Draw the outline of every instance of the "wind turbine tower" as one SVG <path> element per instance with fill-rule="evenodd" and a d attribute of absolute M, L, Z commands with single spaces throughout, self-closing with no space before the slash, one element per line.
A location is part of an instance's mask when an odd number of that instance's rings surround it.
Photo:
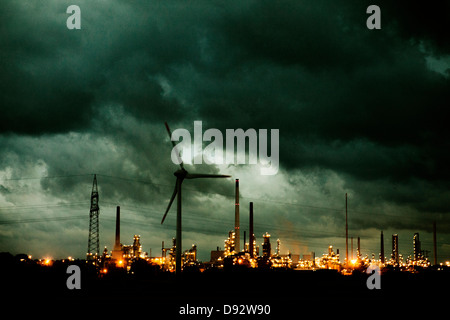
<path fill-rule="evenodd" d="M 184 169 L 184 166 L 179 152 L 176 152 L 180 169 L 175 172 L 176 180 L 175 188 L 161 222 L 162 225 L 165 219 L 176 196 L 177 196 L 177 206 L 176 229 L 176 274 L 181 274 L 181 264 L 182 242 L 182 189 L 181 187 L 184 179 L 211 178 L 229 178 L 229 175 L 203 174 L 195 174 L 188 173 L 188 171 Z M 168 125 L 167 122 L 165 124 L 169 137 L 174 148 L 177 151 L 175 143 L 172 139 L 172 134 Z"/>

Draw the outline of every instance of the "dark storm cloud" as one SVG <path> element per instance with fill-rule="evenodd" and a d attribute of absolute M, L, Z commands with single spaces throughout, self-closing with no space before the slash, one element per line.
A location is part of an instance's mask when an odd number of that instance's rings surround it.
<path fill-rule="evenodd" d="M 138 1 L 114 3 L 108 7 L 86 3 L 83 13 L 83 29 L 79 32 L 70 32 L 58 27 L 65 19 L 64 13 L 48 19 L 28 19 L 28 6 L 17 5 L 7 10 L 6 30 L 15 30 L 13 34 L 5 33 L 3 82 L 8 88 L 3 96 L 5 131 L 33 133 L 70 130 L 89 125 L 90 113 L 102 103 L 123 104 L 130 113 L 152 120 L 169 118 L 180 119 L 195 116 L 216 119 L 217 112 L 225 116 L 222 122 L 267 126 L 275 108 L 281 111 L 275 118 L 288 134 L 315 134 L 328 139 L 349 139 L 360 137 L 391 142 L 408 137 L 417 131 L 417 119 L 422 119 L 428 109 L 423 104 L 431 96 L 435 97 L 437 112 L 449 96 L 442 93 L 448 90 L 448 83 L 434 78 L 425 71 L 423 56 L 393 35 L 370 33 L 365 27 L 365 16 L 348 4 L 322 1 L 311 3 L 304 1 L 273 3 L 269 1 L 234 3 L 215 5 L 210 2 L 200 2 L 191 6 L 180 6 L 174 1 L 164 5 Z M 35 4 L 39 17 L 53 17 L 65 4 L 59 4 L 49 9 Z M 404 94 L 410 91 L 417 92 L 420 86 L 421 95 L 408 99 Z M 399 117 L 407 115 L 402 124 L 410 127 L 399 128 Z M 54 29 L 50 37 L 38 37 Z M 236 119 L 235 114 L 240 114 L 246 122 Z M 163 81 L 172 86 L 170 90 L 164 88 Z M 387 112 L 394 112 L 393 116 L 386 117 Z M 288 123 L 295 118 L 295 126 Z M 428 133 L 418 130 L 418 135 Z M 432 121 L 433 126 L 442 126 Z M 379 121 L 385 125 L 374 125 Z"/>
<path fill-rule="evenodd" d="M 426 68 L 424 56 L 418 46 L 398 36 L 395 22 L 386 22 L 388 33 L 370 33 L 365 27 L 365 20 L 359 13 L 360 23 L 355 23 L 355 13 L 345 5 L 331 5 L 333 15 L 324 9 L 328 5 L 323 2 L 308 6 L 298 2 L 288 8 L 278 3 L 265 3 L 232 18 L 224 29 L 232 48 L 238 47 L 237 56 L 233 63 L 236 67 L 226 75 L 229 82 L 218 76 L 225 93 L 218 98 L 220 105 L 234 106 L 221 115 L 230 120 L 238 114 L 243 126 L 280 127 L 283 133 L 281 156 L 283 165 L 290 167 L 318 165 L 350 173 L 359 178 L 384 177 L 403 180 L 413 176 L 425 179 L 448 179 L 449 172 L 444 164 L 449 159 L 444 151 L 448 148 L 449 131 L 443 116 L 450 100 L 449 79 Z M 347 148 L 347 161 L 339 161 L 336 145 L 355 145 L 360 140 L 369 142 L 356 148 Z M 317 149 L 316 144 L 325 145 L 327 150 L 315 153 L 310 162 L 303 152 L 294 152 L 298 143 L 307 145 L 307 154 Z M 357 157 L 369 148 L 379 161 L 370 156 Z M 212 93 L 211 101 L 207 100 L 206 109 L 214 108 L 214 97 Z M 387 152 L 404 161 L 393 161 Z M 429 23 L 427 19 L 416 23 Z M 202 101 L 203 95 L 196 101 Z"/>
<path fill-rule="evenodd" d="M 409 40 L 423 41 L 428 48 L 437 54 L 448 54 L 450 51 L 450 45 L 448 39 L 448 32 L 450 25 L 448 14 L 450 10 L 450 1 L 446 0 L 435 0 L 425 3 L 402 0 L 400 1 L 380 1 L 379 4 L 385 11 L 387 17 L 392 19 L 400 35 Z"/>
<path fill-rule="evenodd" d="M 153 18 L 147 20 L 151 15 L 141 13 L 143 3 L 113 4 L 95 4 L 83 3 L 83 30 L 71 32 L 64 26 L 68 16 L 65 12 L 67 5 L 63 2 L 50 2 L 47 6 L 35 0 L 27 2 L 2 2 L 0 9 L 2 18 L 1 69 L 0 82 L 2 87 L 1 102 L 2 120 L 1 131 L 32 134 L 63 132 L 88 128 L 95 109 L 105 103 L 117 103 L 126 105 L 131 112 L 151 118 L 157 115 L 178 117 L 177 103 L 161 97 L 161 89 L 158 83 L 151 79 L 151 75 L 159 72 L 167 62 L 174 59 L 170 54 L 184 52 L 182 42 L 176 40 L 177 28 L 169 28 L 168 32 L 158 32 Z M 173 42 L 163 41 L 169 37 L 173 31 Z"/>
<path fill-rule="evenodd" d="M 2 99 L 4 124 L 1 130 L 27 133 L 56 132 L 87 128 L 91 123 L 92 115 L 105 104 L 123 105 L 128 113 L 152 121 L 191 119 L 200 118 L 222 129 L 229 127 L 279 127 L 282 132 L 281 164 L 289 168 L 311 164 L 299 153 L 289 151 L 299 141 L 314 149 L 317 142 L 333 150 L 335 144 L 365 140 L 374 145 L 379 144 L 381 154 L 387 146 L 414 150 L 423 161 L 445 163 L 441 150 L 446 147 L 449 133 L 442 114 L 449 98 L 449 82 L 440 75 L 426 69 L 423 53 L 401 37 L 409 31 L 410 37 L 421 38 L 403 13 L 388 19 L 405 5 L 388 5 L 383 15 L 383 24 L 390 32 L 369 32 L 365 27 L 364 5 L 351 6 L 343 2 L 291 2 L 249 1 L 240 4 L 234 3 L 215 5 L 210 2 L 200 2 L 191 6 L 179 6 L 175 1 L 162 5 L 145 2 L 120 2 L 109 6 L 85 3 L 83 14 L 83 29 L 79 32 L 71 32 L 59 27 L 68 15 L 54 13 L 64 10 L 63 2 L 49 8 L 37 5 L 3 4 L 6 18 L 2 80 L 6 87 Z M 360 161 L 352 173 L 362 178 L 374 172 L 383 174 L 385 163 L 380 162 L 380 171 L 370 162 Z M 423 170 L 411 170 L 426 178 L 449 176 L 446 169 L 433 163 Z M 310 162 L 347 172 L 351 169 L 332 164 L 333 152 L 324 162 L 313 158 Z M 419 23 L 426 30 L 437 29 L 427 14 Z M 440 43 L 439 33 L 430 33 L 434 43 Z M 31 9 L 37 10 L 36 19 L 29 19 Z M 357 167 L 370 166 L 370 172 L 363 172 Z M 51 36 L 38 37 L 53 29 Z M 398 170 L 397 177 L 403 171 L 408 175 L 410 170 Z"/>
<path fill-rule="evenodd" d="M 89 84 L 92 80 L 91 75 L 81 68 L 82 63 L 78 58 L 79 38 L 71 36 L 57 26 L 65 20 L 57 18 L 63 16 L 55 14 L 58 6 L 45 6 L 36 1 L 19 2 L 3 1 L 0 5 L 0 13 L 2 20 L 1 36 L 0 83 L 2 90 L 0 98 L 1 108 L 1 132 L 11 132 L 37 134 L 44 132 L 55 132 L 69 130 L 86 126 L 88 119 L 89 106 L 94 97 L 88 88 Z"/>

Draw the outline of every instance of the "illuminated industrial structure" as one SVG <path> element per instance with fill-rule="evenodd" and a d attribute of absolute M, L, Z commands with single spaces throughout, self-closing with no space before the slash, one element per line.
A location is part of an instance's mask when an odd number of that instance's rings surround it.
<path fill-rule="evenodd" d="M 333 246 L 331 244 L 328 248 L 328 252 L 327 254 L 323 254 L 321 258 L 315 258 L 315 264 L 318 268 L 329 269 L 334 269 L 340 271 L 341 269 L 341 265 L 339 259 L 339 253 L 337 250 L 336 254 L 333 250 Z"/>
<path fill-rule="evenodd" d="M 244 240 L 243 251 L 240 250 L 240 243 L 239 202 L 239 181 L 240 180 L 236 179 L 236 185 L 235 192 L 236 190 L 235 203 L 235 225 L 234 230 L 229 231 L 228 237 L 224 242 L 224 249 L 222 253 L 219 249 L 211 252 L 211 262 L 216 263 L 219 258 L 225 258 L 229 257 L 238 258 L 232 260 L 239 262 L 239 258 L 247 261 L 250 265 L 254 265 L 255 263 L 254 259 L 258 256 L 259 252 L 259 248 L 256 244 L 256 239 L 253 230 L 253 202 L 250 202 L 249 219 L 249 240 L 248 244 L 245 240 L 245 230 L 244 233 Z"/>
<path fill-rule="evenodd" d="M 192 247 L 184 252 L 183 266 L 185 267 L 190 266 L 196 266 L 198 265 L 197 254 L 197 246 L 194 244 L 192 244 Z"/>
<path fill-rule="evenodd" d="M 393 234 L 392 237 L 392 252 L 391 259 L 395 265 L 398 265 L 400 261 L 399 260 L 399 255 L 398 238 L 398 234 Z"/>
<path fill-rule="evenodd" d="M 162 243 L 162 257 L 153 258 L 150 260 L 154 263 L 159 265 L 163 270 L 172 272 L 176 272 L 176 238 L 172 238 L 172 245 L 169 249 L 164 247 L 164 240 Z M 183 252 L 181 258 L 182 268 L 187 267 L 198 266 L 199 262 L 197 258 L 197 247 L 194 243 L 191 248 Z M 167 251 L 169 253 L 167 256 Z"/>
<path fill-rule="evenodd" d="M 271 256 L 271 264 L 272 268 L 286 268 L 286 269 L 295 267 L 299 260 L 299 255 L 294 255 L 289 252 L 285 255 L 281 254 L 281 243 L 280 239 L 277 239 L 277 245 L 276 252 L 275 254 Z"/>
<path fill-rule="evenodd" d="M 229 231 L 228 237 L 225 241 L 224 239 L 224 255 L 225 257 L 229 256 L 234 255 L 238 252 L 236 252 L 235 243 L 235 232 L 233 231 Z"/>
<path fill-rule="evenodd" d="M 295 266 L 296 269 L 301 270 L 312 270 L 316 268 L 315 261 L 315 252 L 311 252 L 310 254 L 303 254 L 302 259 L 297 259 L 297 263 Z"/>
<path fill-rule="evenodd" d="M 239 223 L 239 181 L 236 180 L 235 217 L 235 225 L 233 230 L 229 231 L 228 237 L 224 242 L 224 250 L 219 249 L 211 251 L 211 262 L 203 264 L 197 260 L 197 247 L 194 243 L 191 248 L 182 252 L 181 257 L 180 270 L 190 266 L 202 271 L 206 268 L 223 268 L 227 267 L 246 268 L 280 268 L 301 270 L 330 269 L 340 271 L 344 274 L 350 274 L 355 270 L 362 271 L 370 265 L 377 264 L 381 269 L 388 268 L 396 268 L 396 270 L 416 272 L 431 265 L 427 255 L 427 251 L 422 250 L 421 242 L 419 238 L 419 233 L 414 233 L 413 240 L 413 256 L 408 257 L 405 264 L 402 256 L 399 252 L 399 245 L 398 234 L 392 234 L 392 251 L 390 260 L 386 261 L 384 253 L 384 240 L 383 231 L 381 231 L 379 259 L 375 259 L 375 254 L 369 259 L 367 255 L 363 257 L 361 253 L 361 239 L 357 236 L 356 257 L 353 253 L 353 237 L 351 237 L 350 254 L 347 254 L 348 246 L 348 239 L 346 245 L 346 255 L 351 259 L 340 262 L 339 248 L 334 252 L 332 244 L 328 248 L 328 252 L 319 257 L 315 257 L 315 252 L 304 254 L 301 260 L 299 256 L 288 251 L 286 255 L 281 253 L 281 240 L 277 239 L 275 251 L 273 255 L 270 240 L 271 235 L 267 232 L 263 233 L 262 256 L 257 245 L 253 229 L 253 202 L 250 202 L 249 219 L 249 241 L 246 243 L 246 232 L 244 231 L 243 251 L 237 244 L 237 232 L 240 228 Z M 98 250 L 94 249 L 91 255 L 87 254 L 89 259 L 97 261 L 101 267 L 100 274 L 110 266 L 123 268 L 129 271 L 133 263 L 137 261 L 159 266 L 162 271 L 176 272 L 177 262 L 177 243 L 176 238 L 172 238 L 172 245 L 169 249 L 164 247 L 164 242 L 162 240 L 161 257 L 148 257 L 147 253 L 143 252 L 139 234 L 134 236 L 132 245 L 123 245 L 120 241 L 120 219 L 121 207 L 116 206 L 116 225 L 114 247 L 109 256 L 106 246 L 102 256 L 98 258 Z M 93 218 L 98 211 L 98 191 L 95 175 L 91 197 L 91 210 Z M 89 243 L 95 243 L 95 232 L 90 232 L 90 238 Z M 433 229 L 433 237 L 436 238 L 435 223 Z M 95 231 L 95 223 L 92 223 L 91 229 Z"/>
<path fill-rule="evenodd" d="M 111 256 L 111 260 L 115 263 L 117 267 L 129 267 L 132 261 L 138 259 L 148 259 L 148 254 L 142 251 L 142 247 L 140 243 L 140 235 L 134 235 L 133 240 L 133 245 L 124 245 L 120 244 L 120 249 L 118 250 L 119 247 L 115 247 L 115 248 L 112 252 Z"/>
<path fill-rule="evenodd" d="M 263 255 L 263 257 L 270 257 L 271 255 L 271 250 L 270 235 L 267 231 L 263 236 L 264 241 L 262 245 Z"/>
<path fill-rule="evenodd" d="M 418 260 L 422 259 L 421 243 L 419 239 L 419 233 L 415 233 L 413 237 L 413 247 L 414 257 L 414 261 L 418 261 Z"/>
<path fill-rule="evenodd" d="M 123 258 L 124 257 L 130 259 L 138 259 L 136 258 L 145 259 L 148 253 L 142 252 L 142 247 L 140 243 L 140 235 L 134 235 L 133 240 L 133 244 L 131 245 L 122 245 Z"/>
<path fill-rule="evenodd" d="M 413 237 L 413 257 L 407 259 L 407 267 L 412 271 L 417 267 L 425 268 L 430 266 L 432 264 L 431 263 L 428 259 L 428 252 L 430 252 L 426 250 L 422 250 L 421 246 L 421 242 L 419 238 L 419 233 L 415 233 Z"/>
<path fill-rule="evenodd" d="M 284 269 L 292 268 L 293 266 L 293 261 L 290 253 L 289 253 L 286 255 L 275 256 L 271 258 L 271 264 L 272 268 L 286 268 Z"/>
<path fill-rule="evenodd" d="M 168 258 L 166 255 L 165 259 L 164 266 L 166 269 L 166 270 L 173 271 L 175 270 L 176 264 L 176 238 L 172 238 L 172 247 L 169 248 L 169 254 Z"/>

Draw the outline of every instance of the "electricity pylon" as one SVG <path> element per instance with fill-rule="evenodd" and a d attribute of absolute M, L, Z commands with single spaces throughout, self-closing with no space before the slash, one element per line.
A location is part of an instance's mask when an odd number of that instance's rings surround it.
<path fill-rule="evenodd" d="M 87 256 L 87 260 L 94 260 L 96 264 L 99 253 L 99 207 L 98 203 L 99 197 L 98 192 L 96 175 L 94 174 L 93 186 L 92 189 L 91 198 L 90 215 L 89 234 Z"/>

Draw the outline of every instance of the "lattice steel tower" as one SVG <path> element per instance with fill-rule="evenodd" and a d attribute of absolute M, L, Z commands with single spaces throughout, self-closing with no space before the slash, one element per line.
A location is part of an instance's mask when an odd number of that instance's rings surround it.
<path fill-rule="evenodd" d="M 96 260 L 99 254 L 99 219 L 98 221 L 99 213 L 99 207 L 98 203 L 99 197 L 98 192 L 96 175 L 94 174 L 93 186 L 92 189 L 91 198 L 90 215 L 89 234 L 87 256 L 87 260 Z"/>

